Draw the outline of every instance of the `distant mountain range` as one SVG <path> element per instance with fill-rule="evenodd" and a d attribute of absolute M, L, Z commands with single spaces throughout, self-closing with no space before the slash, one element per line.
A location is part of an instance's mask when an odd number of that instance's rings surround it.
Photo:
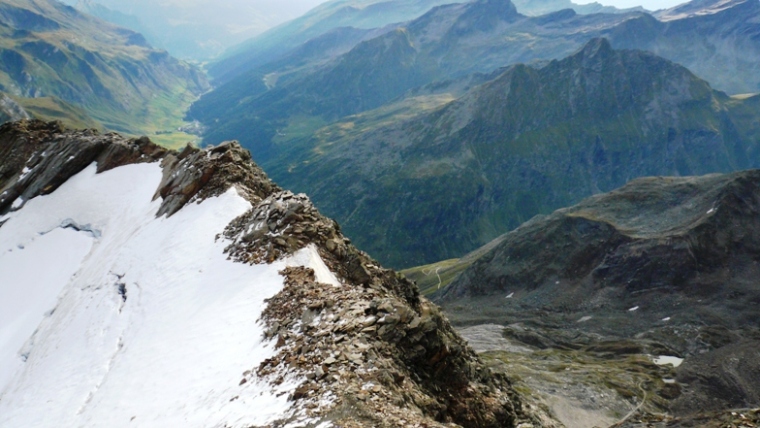
<path fill-rule="evenodd" d="M 266 32 L 238 46 L 223 59 L 212 64 L 208 69 L 218 85 L 229 81 L 240 75 L 262 66 L 279 60 L 308 41 L 335 32 L 340 35 L 341 54 L 345 52 L 366 38 L 348 37 L 345 32 L 350 28 L 356 30 L 378 29 L 390 25 L 397 25 L 414 19 L 424 14 L 434 7 L 454 3 L 466 3 L 466 1 L 426 0 L 400 1 L 364 0 L 332 0 L 322 4 L 300 17 Z M 578 5 L 568 0 L 523 0 L 515 3 L 519 11 L 524 14 L 534 16 L 564 9 L 572 9 L 579 13 L 619 13 L 624 11 L 619 9 L 594 3 Z M 312 46 L 312 51 L 320 51 L 317 47 Z"/>
<path fill-rule="evenodd" d="M 580 14 L 605 13 L 622 13 L 634 11 L 645 11 L 642 7 L 620 9 L 613 6 L 606 6 L 596 2 L 581 4 L 577 4 L 569 0 L 514 0 L 513 2 L 520 13 L 531 16 L 538 16 L 565 9 L 571 9 Z"/>
<path fill-rule="evenodd" d="M 276 131 L 303 116 L 316 116 L 328 122 L 338 117 L 378 107 L 414 88 L 431 82 L 461 77 L 474 72 L 486 73 L 511 64 L 563 58 L 583 46 L 590 38 L 602 36 L 608 38 L 614 47 L 647 50 L 683 65 L 721 90 L 734 94 L 760 92 L 760 78 L 754 67 L 760 60 L 760 46 L 755 42 L 760 35 L 760 5 L 757 1 L 733 0 L 718 8 L 702 4 L 699 13 L 669 15 L 667 11 L 659 15 L 677 17 L 661 21 L 646 13 L 604 14 L 580 15 L 569 9 L 538 17 L 522 16 L 509 0 L 477 0 L 471 3 L 441 6 L 393 31 L 389 31 L 370 40 L 359 37 L 354 38 L 363 42 L 336 58 L 325 57 L 305 59 L 301 56 L 269 68 L 255 61 L 244 67 L 248 70 L 241 75 L 234 64 L 222 61 L 211 71 L 228 69 L 238 77 L 221 79 L 223 85 L 195 104 L 190 116 L 212 125 L 207 140 L 215 142 L 242 134 L 247 124 L 254 123 L 269 138 L 256 138 L 259 146 L 276 136 Z M 243 141 L 256 151 L 252 141 Z M 249 118 L 261 118 L 253 123 Z"/>
<path fill-rule="evenodd" d="M 207 61 L 218 57 L 227 49 L 282 23 L 295 18 L 320 3 L 320 0 L 259 0 L 254 2 L 243 0 L 231 0 L 216 2 L 209 0 L 167 1 L 131 0 L 127 2 L 119 0 L 63 0 L 80 10 L 121 26 L 140 32 L 154 45 L 167 50 L 173 55 L 179 58 L 196 61 Z"/>
<path fill-rule="evenodd" d="M 378 0 L 332 0 L 324 3 L 298 18 L 283 24 L 256 37 L 238 46 L 224 58 L 209 66 L 209 72 L 218 85 L 266 64 L 280 59 L 307 41 L 324 35 L 334 30 L 352 28 L 356 30 L 365 30 L 378 28 L 415 19 L 435 6 L 451 3 L 445 0 L 392 0 L 388 1 Z M 361 40 L 354 38 L 337 41 L 344 46 L 341 53 L 345 52 Z"/>
<path fill-rule="evenodd" d="M 760 31 L 760 3 L 740 0 L 703 2 L 691 6 L 700 12 L 681 13 L 676 9 L 658 12 L 662 20 L 644 12 L 580 15 L 569 9 L 538 17 L 523 16 L 509 0 L 478 0 L 470 3 L 439 6 L 409 23 L 384 29 L 380 35 L 368 39 L 369 29 L 350 33 L 360 42 L 347 52 L 334 57 L 317 55 L 344 38 L 320 39 L 319 49 L 306 49 L 242 74 L 212 91 L 192 106 L 188 116 L 210 126 L 205 138 L 210 143 L 238 138 L 275 178 L 291 187 L 309 191 L 321 207 L 344 223 L 347 230 L 386 262 L 421 264 L 464 254 L 532 216 L 575 201 L 594 192 L 611 189 L 640 174 L 723 172 L 756 161 L 742 153 L 755 143 L 754 120 L 744 120 L 747 102 L 718 93 L 685 69 L 648 55 L 639 63 L 605 64 L 611 74 L 597 83 L 612 84 L 599 94 L 632 97 L 592 101 L 598 105 L 576 104 L 576 98 L 558 106 L 555 99 L 581 97 L 595 86 L 574 90 L 570 75 L 592 66 L 578 58 L 551 65 L 546 61 L 573 53 L 595 35 L 609 38 L 595 58 L 619 58 L 609 53 L 610 46 L 654 51 L 702 76 L 707 74 L 716 88 L 743 93 L 760 91 L 760 75 L 753 70 L 760 61 L 760 46 L 753 40 Z M 512 191 L 485 201 L 476 195 L 504 181 L 504 177 L 465 173 L 464 159 L 439 142 L 473 121 L 473 106 L 493 114 L 489 130 L 480 129 L 465 140 L 489 145 L 470 157 L 494 161 L 533 141 L 562 140 L 563 144 L 606 147 L 610 138 L 628 147 L 670 139 L 686 146 L 706 143 L 711 154 L 728 144 L 723 156 L 687 160 L 694 152 L 686 148 L 686 160 L 673 153 L 664 159 L 680 166 L 651 165 L 648 151 L 637 154 L 642 163 L 633 170 L 609 170 L 597 178 L 582 165 L 585 154 L 565 165 L 589 177 L 572 186 L 537 197 L 531 188 L 523 197 Z M 420 181 L 420 190 L 445 188 L 453 193 L 448 214 L 439 209 L 448 199 L 420 199 L 438 207 L 436 220 L 401 220 L 402 215 L 383 210 L 404 207 L 412 217 L 412 206 L 390 203 L 409 182 L 402 185 L 399 174 L 448 177 L 461 169 L 462 179 L 439 186 Z M 317 179 L 341 171 L 358 173 L 357 180 L 348 180 L 359 195 L 371 187 L 377 190 L 357 199 L 333 198 Z M 472 89 L 504 72 L 504 66 L 522 62 L 532 65 L 513 68 L 501 81 Z M 420 159 L 428 159 L 435 172 L 413 172 L 410 166 Z M 533 174 L 512 183 L 548 183 L 553 179 Z M 423 242 L 420 249 L 398 249 L 399 242 Z M 471 90 L 466 97 L 436 113 L 428 113 Z M 552 81 L 566 83 L 554 93 L 544 92 Z M 367 154 L 367 159 L 342 155 L 349 149 Z M 520 87 L 543 88 L 538 93 L 520 93 Z M 522 81 L 512 93 L 508 88 L 510 79 Z M 714 136 L 724 142 L 715 147 L 705 142 Z M 482 219 L 463 227 L 473 212 Z M 556 122 L 572 116 L 568 128 Z M 501 212 L 484 215 L 491 204 Z M 454 217 L 463 219 L 456 227 L 450 223 Z M 447 121 L 433 119 L 447 113 Z M 403 147 L 404 154 L 387 147 Z M 513 170 L 503 165 L 494 171 Z M 395 139 L 394 146 L 381 145 Z M 407 148 L 407 141 L 420 141 Z"/>

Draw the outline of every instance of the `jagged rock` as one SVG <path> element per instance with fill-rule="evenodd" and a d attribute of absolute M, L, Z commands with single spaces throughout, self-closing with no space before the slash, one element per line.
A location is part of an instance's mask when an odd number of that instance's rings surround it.
<path fill-rule="evenodd" d="M 202 150 L 188 146 L 177 154 L 168 154 L 163 160 L 164 178 L 157 194 L 164 200 L 158 215 L 172 215 L 186 204 L 194 199 L 199 201 L 213 196 L 218 196 L 234 186 L 241 195 L 253 203 L 258 201 L 279 188 L 267 178 L 265 173 L 252 163 L 250 153 L 235 142 L 227 142 L 208 150 Z"/>
<path fill-rule="evenodd" d="M 0 167 L 0 214 L 10 211 L 13 201 L 26 201 L 36 196 L 53 192 L 64 182 L 93 162 L 98 163 L 98 172 L 102 172 L 123 164 L 156 161 L 169 152 L 152 143 L 146 138 L 129 140 L 113 133 L 102 135 L 94 130 L 66 131 L 59 122 L 24 121 L 0 125 L 0 159 L 4 159 Z"/>
<path fill-rule="evenodd" d="M 288 343 L 274 359 L 267 361 L 256 370 L 261 375 L 272 373 L 284 362 L 312 374 L 309 378 L 321 378 L 328 372 L 336 377 L 327 376 L 322 383 L 304 383 L 292 396 L 292 400 L 316 400 L 323 395 L 336 396 L 335 408 L 324 416 L 339 415 L 343 405 L 349 404 L 361 408 L 360 414 L 375 415 L 366 419 L 350 419 L 345 422 L 391 427 L 404 425 L 403 421 L 419 420 L 413 413 L 420 412 L 440 422 L 455 423 L 462 426 L 511 427 L 517 419 L 516 411 L 510 401 L 508 383 L 493 378 L 465 343 L 458 338 L 440 312 L 423 298 L 411 303 L 385 287 L 380 291 L 359 284 L 341 287 L 316 282 L 313 270 L 289 267 L 284 273 L 287 287 L 269 302 L 263 318 L 271 325 L 300 325 L 292 322 L 299 317 L 300 308 L 308 307 L 314 299 L 324 299 L 328 296 L 337 303 L 331 307 L 322 309 L 309 328 L 298 332 L 292 328 L 286 335 L 305 334 L 304 342 L 319 340 L 331 350 L 327 353 L 318 348 L 300 348 L 300 358 L 291 359 L 296 344 Z M 379 330 L 368 329 L 364 325 L 376 323 L 383 325 Z M 481 403 L 478 409 L 471 407 L 474 402 Z"/>

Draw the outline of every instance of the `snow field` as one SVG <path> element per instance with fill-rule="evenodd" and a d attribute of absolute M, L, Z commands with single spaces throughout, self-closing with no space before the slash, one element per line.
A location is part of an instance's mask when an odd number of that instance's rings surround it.
<path fill-rule="evenodd" d="M 156 163 L 124 166 L 98 175 L 93 164 L 51 194 L 30 200 L 0 228 L 0 427 L 24 426 L 47 427 L 70 426 L 210 427 L 263 425 L 290 412 L 287 397 L 301 380 L 290 376 L 276 389 L 256 380 L 240 385 L 243 374 L 274 354 L 273 344 L 263 340 L 263 328 L 258 321 L 267 299 L 281 290 L 284 281 L 278 272 L 288 265 L 304 265 L 314 268 L 320 281 L 340 285 L 312 246 L 271 265 L 246 265 L 228 261 L 222 250 L 229 243 L 215 238 L 229 222 L 252 207 L 232 189 L 220 196 L 187 206 L 171 217 L 154 218 L 161 200 L 151 201 L 161 179 L 161 169 Z"/>

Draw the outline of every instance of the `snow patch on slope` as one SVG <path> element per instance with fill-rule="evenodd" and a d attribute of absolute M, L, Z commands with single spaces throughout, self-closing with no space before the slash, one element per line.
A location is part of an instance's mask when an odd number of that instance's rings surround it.
<path fill-rule="evenodd" d="M 22 348 L 48 313 L 54 309 L 59 294 L 75 272 L 92 246 L 92 241 L 89 237 L 70 230 L 57 229 L 51 233 L 38 237 L 26 246 L 13 245 L 13 240 L 0 248 L 0 271 L 2 275 L 0 290 L 0 388 L 9 381 L 9 377 L 21 367 L 26 357 Z M 6 244 L 3 238 L 4 230 L 0 228 L 0 243 Z"/>
<path fill-rule="evenodd" d="M 274 354 L 273 343 L 263 340 L 263 327 L 258 321 L 267 299 L 283 289 L 283 280 L 278 272 L 289 265 L 306 265 L 316 270 L 319 280 L 340 285 L 312 246 L 289 258 L 269 265 L 245 265 L 229 261 L 222 252 L 228 243 L 216 237 L 230 221 L 252 207 L 233 190 L 198 204 L 190 204 L 171 217 L 155 218 L 161 200 L 151 201 L 163 173 L 157 163 L 123 166 L 98 175 L 94 164 L 72 178 L 52 194 L 31 199 L 21 210 L 9 214 L 0 232 L 0 320 L 0 426 L 140 426 L 237 427 L 264 425 L 289 413 L 288 395 L 301 380 L 287 377 L 277 389 L 256 380 L 240 384 L 243 374 Z M 87 225 L 87 233 L 78 232 L 71 225 Z"/>
<path fill-rule="evenodd" d="M 306 266 L 312 268 L 315 273 L 315 279 L 319 282 L 332 285 L 337 287 L 341 285 L 340 282 L 332 271 L 331 272 L 319 254 L 315 244 L 311 244 L 291 256 L 287 261 L 288 266 Z"/>

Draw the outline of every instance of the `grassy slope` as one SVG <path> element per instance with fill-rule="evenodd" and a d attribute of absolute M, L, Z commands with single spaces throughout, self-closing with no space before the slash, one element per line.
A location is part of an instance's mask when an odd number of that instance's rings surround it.
<path fill-rule="evenodd" d="M 78 129 L 89 128 L 103 130 L 103 125 L 93 119 L 82 109 L 59 99 L 51 97 L 27 98 L 11 97 L 29 113 L 31 117 L 47 121 L 61 121 L 66 127 Z"/>
<path fill-rule="evenodd" d="M 504 237 L 501 236 L 461 258 L 447 260 L 423 266 L 414 267 L 403 270 L 400 272 L 410 279 L 416 282 L 421 292 L 425 295 L 430 295 L 448 286 L 465 270 L 481 257 L 502 242 Z"/>

